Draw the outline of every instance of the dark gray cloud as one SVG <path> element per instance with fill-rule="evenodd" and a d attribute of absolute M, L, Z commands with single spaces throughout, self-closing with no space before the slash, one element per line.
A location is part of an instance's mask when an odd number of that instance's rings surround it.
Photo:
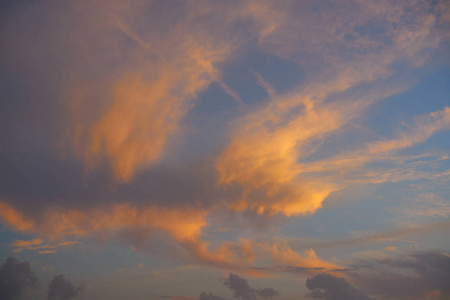
<path fill-rule="evenodd" d="M 61 274 L 55 276 L 50 283 L 48 287 L 48 300 L 68 300 L 72 299 L 76 297 L 86 289 L 83 282 L 77 288 L 68 280 L 63 277 L 65 276 Z"/>
<path fill-rule="evenodd" d="M 354 282 L 368 292 L 379 295 L 384 298 L 407 299 L 424 299 L 427 295 L 434 294 L 434 299 L 450 299 L 450 257 L 448 253 L 436 251 L 428 252 L 417 252 L 397 258 L 392 258 L 360 263 L 357 272 L 350 272 Z"/>
<path fill-rule="evenodd" d="M 236 274 L 230 273 L 227 279 L 225 279 L 224 283 L 227 287 L 233 291 L 233 298 L 244 300 L 257 300 L 263 298 L 265 299 L 271 297 L 278 296 L 279 292 L 271 288 L 257 288 L 257 289 L 250 287 L 247 280 L 243 278 Z M 208 293 L 204 292 L 199 295 L 199 300 L 227 300 L 210 292 Z"/>
<path fill-rule="evenodd" d="M 235 274 L 231 273 L 230 273 L 228 278 L 225 281 L 225 285 L 229 288 L 234 291 L 234 297 L 245 300 L 256 300 L 257 298 L 256 291 L 250 287 L 247 280 Z"/>
<path fill-rule="evenodd" d="M 37 279 L 34 274 L 31 270 L 30 264 L 26 262 L 21 263 L 16 259 L 10 256 L 2 266 L 0 270 L 0 299 L 5 300 L 11 300 L 16 298 L 28 287 L 34 286 L 37 282 Z"/>
<path fill-rule="evenodd" d="M 225 280 L 224 284 L 234 292 L 234 297 L 243 300 L 257 300 L 259 296 L 265 298 L 279 295 L 279 293 L 273 289 L 269 288 L 255 289 L 250 287 L 247 280 L 235 274 L 230 273 L 228 278 Z"/>
<path fill-rule="evenodd" d="M 362 291 L 353 287 L 353 286 L 348 283 L 346 279 L 333 276 L 333 275 L 322 273 L 306 280 L 306 287 L 312 291 L 312 292 L 308 295 L 314 299 L 333 300 L 372 300 L 369 296 Z"/>

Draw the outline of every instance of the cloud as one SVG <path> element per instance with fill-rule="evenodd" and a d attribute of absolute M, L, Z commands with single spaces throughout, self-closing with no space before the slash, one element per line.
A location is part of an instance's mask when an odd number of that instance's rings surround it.
<path fill-rule="evenodd" d="M 368 162 L 361 155 L 356 157 L 346 151 L 350 159 L 346 163 L 341 160 L 331 161 L 327 160 L 319 161 L 323 168 L 315 172 L 311 157 L 321 152 L 328 138 L 337 136 L 348 129 L 347 125 L 374 104 L 409 87 L 412 83 L 396 82 L 395 88 L 387 79 L 394 73 L 393 64 L 401 61 L 411 68 L 419 67 L 423 64 L 427 54 L 440 43 L 441 36 L 432 30 L 436 17 L 427 11 L 428 4 L 424 2 L 414 6 L 405 1 L 395 4 L 385 1 L 375 8 L 369 1 L 340 1 L 339 9 L 330 11 L 326 5 L 314 5 L 308 1 L 296 2 L 285 2 L 281 5 L 274 5 L 268 1 L 248 4 L 247 13 L 255 18 L 262 28 L 258 41 L 260 47 L 268 52 L 295 62 L 309 70 L 310 76 L 303 85 L 278 96 L 259 75 L 258 82 L 267 88 L 270 98 L 268 104 L 240 119 L 235 121 L 229 144 L 218 159 L 216 166 L 224 186 L 238 186 L 242 188 L 242 196 L 231 203 L 230 208 L 239 211 L 253 210 L 259 214 L 279 214 L 290 216 L 315 213 L 330 194 L 346 186 L 344 175 L 355 165 L 361 167 L 361 161 Z M 398 147 L 411 145 L 423 140 L 441 128 L 448 127 L 441 121 L 447 113 L 430 113 L 430 120 L 418 121 L 424 132 L 419 132 L 420 138 L 408 136 L 400 138 L 395 142 Z M 372 85 L 359 95 L 357 89 L 368 82 Z M 320 12 L 320 18 L 309 12 L 313 9 Z M 404 17 L 412 22 L 403 23 Z M 332 168 L 333 163 L 338 165 L 337 169 Z"/>
<path fill-rule="evenodd" d="M 60 3 L 55 0 L 19 5 L 7 18 L 2 18 L 0 89 L 5 102 L 0 117 L 4 146 L 0 151 L 0 217 L 11 229 L 27 234 L 38 234 L 40 239 L 12 242 L 13 251 L 34 250 L 51 254 L 68 239 L 118 240 L 150 253 L 160 246 L 164 255 L 179 255 L 196 263 L 253 276 L 267 275 L 263 268 L 258 269 L 253 263 L 263 257 L 305 273 L 325 272 L 337 267 L 318 258 L 313 250 L 301 255 L 289 248 L 273 243 L 260 247 L 246 239 L 219 241 L 204 233 L 204 229 L 220 215 L 231 213 L 238 218 L 263 220 L 267 222 L 316 212 L 330 195 L 352 184 L 433 178 L 437 172 L 417 172 L 430 163 L 426 158 L 414 166 L 396 156 L 399 151 L 422 143 L 439 131 L 448 129 L 449 108 L 418 116 L 409 128 L 390 139 L 344 138 L 372 105 L 412 86 L 412 78 L 398 79 L 423 63 L 444 37 L 436 26 L 442 18 L 430 2 L 382 1 L 378 6 L 368 1 L 341 0 L 331 11 L 327 5 L 313 1 L 287 1 L 275 4 L 268 1 L 240 1 L 236 3 L 217 1 L 186 1 L 175 5 L 161 1 L 83 1 Z M 237 92 L 226 80 L 236 74 L 227 72 L 238 64 L 248 50 L 295 65 L 306 73 L 301 83 L 290 90 L 279 90 L 261 70 L 252 71 L 254 83 L 265 89 L 267 98 L 256 104 Z M 215 149 L 199 162 L 191 161 L 190 136 L 202 134 L 188 119 L 200 117 L 194 109 L 213 82 L 236 101 L 224 119 L 230 128 L 228 133 L 214 131 Z M 390 158 L 393 165 L 369 169 L 366 164 Z M 201 102 L 213 104 L 215 99 L 206 97 Z M 448 177 L 448 170 L 438 175 Z"/>
<path fill-rule="evenodd" d="M 404 133 L 395 139 L 390 141 L 384 141 L 371 144 L 368 145 L 368 152 L 374 154 L 383 154 L 400 150 L 425 141 L 438 131 L 444 130 L 450 128 L 450 107 L 446 107 L 441 111 L 436 111 L 423 116 L 416 117 L 415 126 L 410 128 L 409 132 Z"/>
<path fill-rule="evenodd" d="M 167 298 L 171 300 L 196 300 L 200 299 L 198 297 L 182 296 L 164 295 L 151 295 L 151 297 L 163 298 Z M 218 299 L 214 299 L 212 300 L 216 300 Z M 207 296 L 209 295 L 204 294 Z M 206 299 L 208 299 L 207 297 Z"/>
<path fill-rule="evenodd" d="M 448 108 L 416 117 L 413 125 L 410 130 L 388 141 L 369 143 L 360 150 L 345 152 L 332 158 L 315 161 L 307 161 L 309 156 L 319 149 L 312 148 L 312 153 L 306 152 L 315 141 L 325 138 L 327 134 L 337 130 L 352 118 L 344 107 L 328 106 L 317 108 L 310 112 L 306 109 L 289 125 L 276 124 L 287 119 L 276 116 L 276 107 L 272 107 L 258 115 L 254 115 L 242 121 L 243 129 L 238 130 L 236 135 L 218 160 L 217 168 L 221 176 L 221 182 L 226 185 L 238 184 L 243 187 L 242 197 L 237 199 L 229 207 L 238 211 L 253 210 L 260 214 L 267 212 L 271 214 L 279 213 L 288 216 L 312 213 L 321 207 L 323 202 L 332 192 L 342 189 L 350 184 L 367 182 L 378 183 L 403 181 L 423 178 L 434 180 L 439 177 L 448 178 L 448 171 L 436 169 L 428 171 L 424 170 L 425 164 L 430 167 L 430 158 L 415 157 L 405 158 L 394 156 L 395 152 L 408 148 L 423 142 L 437 132 L 449 128 Z M 379 167 L 373 163 L 389 160 L 401 166 L 392 165 Z M 433 162 L 438 165 L 443 157 L 436 157 Z M 342 119 L 345 114 L 348 118 L 344 123 Z M 325 118 L 328 122 L 317 122 Z M 400 162 L 410 160 L 407 164 Z M 305 157 L 305 163 L 300 159 Z M 333 125 L 333 118 L 337 121 Z"/>
<path fill-rule="evenodd" d="M 254 250 L 254 244 L 247 240 L 241 238 L 238 242 L 231 242 L 223 241 L 218 243 L 214 246 L 210 243 L 200 238 L 182 240 L 181 244 L 192 260 L 205 265 L 231 271 L 239 272 L 254 277 L 265 277 L 270 275 L 265 271 L 254 267 L 253 260 L 261 256 L 264 256 L 264 252 L 259 250 L 257 255 Z"/>
<path fill-rule="evenodd" d="M 310 164 L 309 171 L 332 169 L 342 169 L 351 167 L 356 168 L 360 168 L 364 165 L 379 160 L 399 160 L 402 162 L 413 161 L 413 163 L 405 164 L 404 168 L 412 169 L 415 167 L 420 167 L 421 163 L 420 159 L 428 159 L 427 163 L 434 156 L 430 154 L 403 156 L 395 156 L 396 152 L 406 149 L 424 142 L 437 132 L 446 130 L 450 128 L 450 108 L 446 106 L 443 110 L 436 111 L 426 114 L 414 116 L 412 124 L 402 123 L 407 128 L 403 128 L 396 133 L 394 137 L 382 141 L 368 142 L 363 148 L 349 152 L 344 152 L 330 159 L 320 161 Z M 373 170 L 372 176 L 387 177 L 382 175 Z M 438 156 L 435 161 L 445 160 L 447 156 Z M 393 168 L 393 173 L 398 173 L 403 169 Z"/>
<path fill-rule="evenodd" d="M 235 274 L 230 273 L 228 278 L 224 282 L 225 286 L 234 291 L 234 297 L 243 300 L 257 300 L 259 296 L 264 298 L 271 297 L 279 295 L 278 292 L 271 288 L 255 289 L 250 287 L 247 280 Z"/>
<path fill-rule="evenodd" d="M 88 211 L 55 209 L 49 210 L 44 214 L 45 217 L 39 220 L 29 219 L 26 216 L 5 203 L 0 203 L 1 211 L 1 216 L 7 224 L 16 230 L 28 233 L 38 233 L 53 238 L 60 238 L 68 236 L 83 237 L 89 235 L 113 233 L 128 229 L 136 229 L 143 228 L 149 233 L 153 230 L 162 230 L 170 233 L 175 239 L 180 240 L 194 237 L 198 235 L 202 227 L 206 225 L 205 216 L 205 212 L 201 211 L 184 209 L 162 209 L 158 207 L 149 207 L 142 209 L 125 204 L 114 206 L 105 210 L 99 209 L 92 209 Z"/>
<path fill-rule="evenodd" d="M 312 291 L 309 295 L 312 299 L 335 300 L 372 300 L 369 296 L 362 291 L 355 288 L 348 283 L 346 279 L 333 276 L 333 275 L 323 273 L 307 279 L 306 283 L 306 287 Z"/>
<path fill-rule="evenodd" d="M 322 249 L 340 247 L 348 247 L 364 245 L 372 243 L 391 241 L 410 236 L 414 236 L 423 234 L 427 234 L 434 231 L 444 231 L 450 229 L 450 221 L 444 221 L 440 222 L 432 223 L 412 226 L 385 231 L 373 233 L 365 233 L 358 237 L 346 239 L 342 239 L 331 241 L 326 241 L 309 243 L 312 248 L 316 249 Z M 300 241 L 298 246 L 306 244 L 304 241 Z"/>
<path fill-rule="evenodd" d="M 47 300 L 69 300 L 74 298 L 80 295 L 80 294 L 86 290 L 83 282 L 76 288 L 70 281 L 65 278 L 63 274 L 60 274 L 55 276 L 49 284 L 48 289 L 48 295 Z"/>
<path fill-rule="evenodd" d="M 221 183 L 225 185 L 236 183 L 242 185 L 244 189 L 242 198 L 237 200 L 229 207 L 238 211 L 253 210 L 260 214 L 267 212 L 271 214 L 280 213 L 287 216 L 312 213 L 321 207 L 322 201 L 332 192 L 340 188 L 335 184 L 314 178 L 297 179 L 297 172 L 296 162 L 298 158 L 297 149 L 302 141 L 318 137 L 339 127 L 341 122 L 340 117 L 336 112 L 327 109 L 316 110 L 310 102 L 305 101 L 304 114 L 290 122 L 287 126 L 282 125 L 278 128 L 277 122 L 286 122 L 282 114 L 272 119 L 272 113 L 262 114 L 249 119 L 249 124 L 243 124 L 244 128 L 239 131 L 222 154 L 217 163 L 217 169 L 221 177 Z M 274 128 L 264 126 L 265 122 L 274 124 Z M 321 119 L 326 120 L 325 122 L 317 122 Z M 252 118 L 255 124 L 250 123 Z"/>
<path fill-rule="evenodd" d="M 319 258 L 316 254 L 312 248 L 307 251 L 305 256 L 302 256 L 298 253 L 293 250 L 286 244 L 279 243 L 272 246 L 272 257 L 277 263 L 281 264 L 282 270 L 287 271 L 293 271 L 298 272 L 309 275 L 314 274 L 325 272 L 329 272 L 335 270 L 340 269 L 340 267 L 334 264 L 325 261 Z"/>
<path fill-rule="evenodd" d="M 105 4 L 101 1 L 96 6 L 88 2 L 82 4 L 83 13 L 91 17 L 91 9 L 97 10 L 103 17 L 100 23 L 93 18 L 91 33 L 92 42 L 95 46 L 84 49 L 95 65 L 99 65 L 104 76 L 88 82 L 84 76 L 87 70 L 74 65 L 77 77 L 66 85 L 63 96 L 71 115 L 70 132 L 75 138 L 66 142 L 71 144 L 88 169 L 102 167 L 106 160 L 118 181 L 129 182 L 138 171 L 147 168 L 163 159 L 165 150 L 170 141 L 182 131 L 180 124 L 183 118 L 195 105 L 198 94 L 206 90 L 211 83 L 218 82 L 235 100 L 240 98 L 220 78 L 220 66 L 228 59 L 241 42 L 238 35 L 231 35 L 235 17 L 223 10 L 223 16 L 218 17 L 216 4 L 206 5 L 194 2 L 180 3 L 176 11 L 172 6 L 161 3 L 145 3 L 138 1 L 132 1 L 126 4 L 116 2 Z M 111 42 L 118 49 L 106 61 L 98 50 Z M 84 57 L 75 56 L 72 60 L 72 64 L 83 63 Z M 97 108 L 93 112 L 90 104 L 93 100 L 97 100 Z M 105 90 L 101 95 L 97 94 L 99 89 Z M 167 19 L 161 20 L 160 15 L 165 15 Z M 219 32 L 210 28 L 221 28 Z"/>
<path fill-rule="evenodd" d="M 262 289 L 258 289 L 256 292 L 260 297 L 265 298 L 274 297 L 279 295 L 279 292 L 271 288 L 264 288 Z"/>
<path fill-rule="evenodd" d="M 118 182 L 130 182 L 136 173 L 160 161 L 170 140 L 182 131 L 180 123 L 185 115 L 195 106 L 197 96 L 213 82 L 218 82 L 231 94 L 238 99 L 220 78 L 220 67 L 242 42 L 241 35 L 233 30 L 238 16 L 233 16 L 229 7 L 223 10 L 213 3 L 206 5 L 194 2 L 180 3 L 175 11 L 171 5 L 133 0 L 126 3 L 119 1 L 82 1 L 54 6 L 55 0 L 48 0 L 31 5 L 24 5 L 5 20 L 5 34 L 3 39 L 11 41 L 6 46 L 2 59 L 29 84 L 28 89 L 38 98 L 43 109 L 31 114 L 38 119 L 45 119 L 49 106 L 57 110 L 62 119 L 54 115 L 33 130 L 41 132 L 44 123 L 58 126 L 52 129 L 49 125 L 43 140 L 52 144 L 49 150 L 60 152 L 60 156 L 70 157 L 74 154 L 82 161 L 85 168 L 90 171 L 109 168 Z M 39 80 L 46 86 L 33 83 L 39 71 L 47 74 Z M 25 49 L 31 47 L 35 48 L 35 55 L 30 56 Z M 32 38 L 39 35 L 45 35 L 45 41 Z M 24 103 L 31 107 L 30 99 L 24 98 Z M 30 14 L 35 14 L 37 19 L 27 19 Z M 51 45 L 58 40 L 58 50 Z M 29 66 L 33 68 L 33 72 L 26 71 Z M 12 103 L 7 109 L 14 109 Z M 50 90 L 58 91 L 52 94 Z"/>
<path fill-rule="evenodd" d="M 425 299 L 428 295 L 433 299 L 448 299 L 450 296 L 450 289 L 448 285 L 450 278 L 450 257 L 448 253 L 435 251 L 409 253 L 399 257 L 370 261 L 363 261 L 360 268 L 354 273 L 349 274 L 352 280 L 367 291 L 385 298 L 402 299 Z"/>
<path fill-rule="evenodd" d="M 13 252 L 16 253 L 24 251 L 25 249 L 28 250 L 36 251 L 41 254 L 55 253 L 59 247 L 71 246 L 81 243 L 78 241 L 64 241 L 57 243 L 45 243 L 43 239 L 39 238 L 27 241 L 15 240 L 8 245 L 14 247 Z"/>
<path fill-rule="evenodd" d="M 205 211 L 180 207 L 171 209 L 167 209 L 156 207 L 137 207 L 126 204 L 117 205 L 103 209 L 93 209 L 84 211 L 71 209 L 52 209 L 44 212 L 43 217 L 38 219 L 30 218 L 6 203 L 0 203 L 0 216 L 12 229 L 29 234 L 33 233 L 53 239 L 62 240 L 67 237 L 78 238 L 86 237 L 91 238 L 97 238 L 101 240 L 118 239 L 131 244 L 137 249 L 151 251 L 152 245 L 147 243 L 153 238 L 158 238 L 158 233 L 166 233 L 183 247 L 191 258 L 201 263 L 223 267 L 238 266 L 233 260 L 238 258 L 229 245 L 225 244 L 212 253 L 208 248 L 208 244 L 200 239 L 202 228 L 207 225 Z M 40 244 L 32 246 L 28 245 L 28 248 L 52 248 L 50 247 L 38 247 L 43 240 L 39 239 L 28 243 Z M 24 247 L 20 241 L 12 244 L 17 246 Z M 249 252 L 248 245 L 244 244 L 244 250 Z M 67 243 L 62 241 L 56 244 L 62 246 Z M 235 251 L 241 252 L 239 246 Z"/>
<path fill-rule="evenodd" d="M 239 299 L 246 300 L 256 300 L 257 298 L 256 290 L 252 289 L 248 284 L 247 280 L 244 279 L 235 274 L 231 273 L 230 273 L 228 278 L 226 279 L 224 283 L 229 289 L 233 290 L 234 294 L 233 296 Z"/>
<path fill-rule="evenodd" d="M 11 244 L 19 249 L 40 250 L 44 253 L 55 253 L 56 247 L 70 245 L 74 242 L 63 241 L 64 238 L 96 238 L 100 240 L 111 240 L 118 239 L 133 246 L 137 249 L 151 252 L 155 246 L 163 246 L 152 242 L 153 238 L 160 243 L 164 243 L 164 233 L 168 234 L 184 251 L 191 260 L 204 265 L 230 270 L 234 270 L 261 277 L 265 273 L 251 269 L 255 254 L 249 241 L 242 239 L 238 243 L 228 242 L 222 242 L 211 251 L 209 243 L 201 239 L 202 228 L 207 225 L 206 216 L 207 211 L 180 207 L 169 209 L 157 207 L 138 207 L 125 204 L 117 205 L 103 209 L 93 209 L 84 211 L 71 209 L 54 209 L 46 211 L 41 218 L 37 219 L 30 218 L 6 203 L 0 202 L 0 217 L 13 229 L 21 232 L 38 234 L 47 238 L 61 240 L 53 245 L 43 245 L 43 239 L 38 239 L 27 242 L 17 241 Z M 164 254 L 168 255 L 172 252 L 165 250 Z M 175 251 L 172 255 L 177 255 Z M 26 246 L 22 244 L 31 244 Z"/>
<path fill-rule="evenodd" d="M 4 72 L 18 75 L 2 77 L 2 86 L 10 81 L 24 82 L 25 96 L 13 88 L 10 94 L 4 96 L 8 103 L 5 107 L 5 137 L 10 148 L 5 150 L 1 160 L 12 169 L 16 169 L 15 175 L 5 171 L 2 176 L 9 178 L 2 188 L 5 192 L 28 180 L 32 181 L 42 194 L 43 202 L 54 200 L 46 189 L 48 182 L 57 180 L 59 189 L 80 183 L 79 191 L 86 190 L 86 186 L 93 182 L 85 179 L 94 173 L 102 173 L 100 182 L 111 181 L 111 175 L 120 182 L 129 181 L 139 172 L 160 161 L 170 140 L 180 131 L 179 123 L 187 112 L 195 105 L 198 94 L 214 81 L 217 65 L 228 52 L 227 45 L 208 40 L 208 36 L 197 23 L 202 16 L 193 16 L 194 12 L 189 8 L 178 10 L 183 16 L 171 18 L 167 25 L 170 31 L 148 21 L 155 18 L 142 13 L 141 4 L 157 16 L 172 10 L 163 4 L 154 5 L 140 1 L 79 1 L 75 4 L 65 3 L 55 7 L 56 0 L 35 3 L 23 3 L 1 22 L 6 24 L 2 36 L 2 60 L 8 67 Z M 17 164 L 25 157 L 31 158 L 18 170 Z M 39 178 L 40 168 L 46 166 L 46 175 Z M 77 198 L 76 202 L 85 200 L 87 194 L 81 193 Z M 151 55 L 142 44 L 159 53 Z M 69 197 L 77 193 L 75 188 L 69 193 L 62 193 Z M 19 101 L 27 109 L 17 111 Z M 165 60 L 157 58 L 161 51 L 166 56 Z M 31 57 L 25 49 L 36 49 Z M 34 164 L 31 156 L 41 156 Z M 29 137 L 31 131 L 38 141 Z M 36 15 L 35 19 L 29 20 L 29 15 Z M 191 20 L 189 25 L 180 20 Z M 22 150 L 9 152 L 16 147 Z M 35 36 L 46 36 L 36 40 Z"/>
<path fill-rule="evenodd" d="M 199 299 L 200 300 L 224 300 L 226 299 L 215 295 L 210 292 L 208 293 L 204 292 L 200 294 Z"/>
<path fill-rule="evenodd" d="M 228 277 L 224 281 L 224 285 L 233 291 L 233 297 L 237 299 L 244 300 L 256 300 L 260 299 L 260 297 L 265 299 L 277 296 L 279 295 L 279 292 L 271 288 L 260 288 L 254 289 L 249 285 L 247 280 L 243 278 L 236 274 L 230 273 Z M 223 297 L 217 296 L 210 292 L 208 293 L 204 292 L 200 294 L 199 300 L 226 300 Z"/>
<path fill-rule="evenodd" d="M 14 252 L 20 252 L 24 250 L 25 249 L 33 249 L 37 246 L 40 246 L 43 242 L 43 240 L 39 238 L 37 238 L 32 240 L 26 241 L 16 240 L 9 244 L 14 247 L 15 247 Z"/>
<path fill-rule="evenodd" d="M 342 70 L 350 71 L 349 75 L 361 74 L 360 79 L 366 80 L 387 72 L 386 67 L 394 60 L 398 59 L 399 51 L 403 53 L 410 63 L 418 65 L 423 62 L 423 55 L 422 50 L 435 47 L 441 38 L 440 33 L 430 29 L 435 25 L 436 17 L 430 13 L 434 6 L 422 1 L 413 4 L 407 1 L 396 2 L 382 1 L 376 7 L 369 1 L 343 1 L 334 10 L 329 10 L 329 5 L 325 3 L 318 5 L 312 1 L 293 2 L 288 1 L 281 5 L 275 5 L 269 2 L 252 3 L 249 8 L 249 13 L 271 30 L 262 31 L 259 40 L 259 45 L 267 51 L 300 63 L 308 68 L 315 68 L 316 74 L 325 75 L 320 71 L 329 70 L 337 71 L 336 76 L 343 76 Z M 317 15 L 324 17 L 332 14 L 335 18 L 318 19 Z M 412 22 L 404 22 L 406 17 Z M 354 66 L 360 66 L 359 72 Z M 353 82 L 360 80 L 354 77 Z M 323 60 L 320 65 L 317 60 Z M 306 23 L 311 26 L 305 28 Z"/>
<path fill-rule="evenodd" d="M 38 280 L 35 275 L 32 271 L 29 263 L 27 262 L 20 263 L 19 261 L 12 257 L 9 257 L 6 261 L 0 268 L 0 298 L 6 300 L 12 300 L 17 298 L 26 288 L 30 287 L 35 286 Z"/>
<path fill-rule="evenodd" d="M 450 215 L 450 205 L 445 199 L 438 195 L 431 193 L 424 193 L 418 195 L 413 199 L 409 199 L 402 205 L 397 209 L 392 209 L 390 210 L 398 215 L 399 222 L 423 222 L 429 220 L 437 220 L 441 219 L 446 220 Z"/>

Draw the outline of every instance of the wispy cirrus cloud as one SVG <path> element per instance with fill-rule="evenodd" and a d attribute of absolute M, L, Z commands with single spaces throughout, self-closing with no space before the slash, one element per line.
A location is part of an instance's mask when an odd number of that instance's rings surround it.
<path fill-rule="evenodd" d="M 258 80 L 265 87 L 271 99 L 268 105 L 235 122 L 235 130 L 231 135 L 229 144 L 217 161 L 217 169 L 224 185 L 238 185 L 242 187 L 242 196 L 229 207 L 238 211 L 251 210 L 259 213 L 282 214 L 287 216 L 312 213 L 319 209 L 326 198 L 333 192 L 346 187 L 337 173 L 368 162 L 365 151 L 359 154 L 345 153 L 348 160 L 322 161 L 323 171 L 320 175 L 309 174 L 302 177 L 303 172 L 310 172 L 315 167 L 302 162 L 320 149 L 320 145 L 313 147 L 315 141 L 324 140 L 345 130 L 344 126 L 363 114 L 366 109 L 375 103 L 402 90 L 389 89 L 386 81 L 394 72 L 393 63 L 403 61 L 412 68 L 422 65 L 426 57 L 425 50 L 435 48 L 442 37 L 432 29 L 437 19 L 433 14 L 426 12 L 427 3 L 411 6 L 407 3 L 395 4 L 384 2 L 375 7 L 367 1 L 341 3 L 340 10 L 329 11 L 325 5 L 314 5 L 306 1 L 301 3 L 286 2 L 276 7 L 267 2 L 249 5 L 249 13 L 265 26 L 258 40 L 259 44 L 264 50 L 294 61 L 306 68 L 312 66 L 316 67 L 305 84 L 284 95 L 276 95 L 259 76 Z M 416 120 L 418 129 L 391 142 L 382 142 L 369 145 L 369 152 L 376 153 L 407 147 L 424 141 L 437 131 L 447 128 L 447 109 Z M 372 94 L 357 95 L 351 91 L 368 82 L 377 87 Z M 313 7 L 319 11 L 320 19 L 307 13 L 299 17 L 300 7 L 306 11 Z M 340 165 L 337 172 L 328 169 L 333 163 Z M 355 5 L 350 13 L 344 8 L 348 5 Z M 401 21 L 406 17 L 412 22 L 407 25 Z M 312 64 L 317 60 L 321 60 L 321 64 Z M 334 18 L 326 18 L 332 14 Z"/>

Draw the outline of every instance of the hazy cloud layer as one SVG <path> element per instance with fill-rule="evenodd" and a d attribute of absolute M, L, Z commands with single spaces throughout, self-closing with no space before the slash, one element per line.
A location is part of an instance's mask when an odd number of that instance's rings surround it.
<path fill-rule="evenodd" d="M 31 270 L 30 264 L 27 262 L 20 263 L 16 258 L 10 257 L 6 261 L 0 268 L 0 298 L 6 300 L 10 300 L 17 299 L 26 288 L 30 287 L 35 286 L 38 280 L 34 274 Z"/>

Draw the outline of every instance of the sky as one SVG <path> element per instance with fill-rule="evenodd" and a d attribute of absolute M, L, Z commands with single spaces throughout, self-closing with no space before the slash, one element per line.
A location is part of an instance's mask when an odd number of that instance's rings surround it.
<path fill-rule="evenodd" d="M 168 0 L 78 0 L 9 0 L 0 3 L 0 299 L 28 300 L 123 300 L 292 300 L 441 300 L 450 299 L 450 13 L 449 0 L 377 0 L 270 0 Z"/>

